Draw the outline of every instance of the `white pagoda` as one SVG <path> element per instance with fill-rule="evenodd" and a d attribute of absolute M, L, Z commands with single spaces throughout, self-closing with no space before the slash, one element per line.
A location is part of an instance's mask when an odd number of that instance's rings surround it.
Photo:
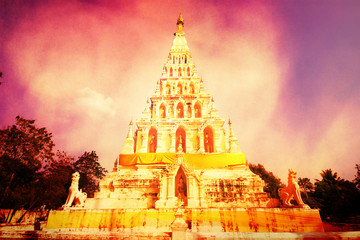
<path fill-rule="evenodd" d="M 229 135 L 224 128 L 225 120 L 219 116 L 212 97 L 204 89 L 203 80 L 198 74 L 187 43 L 183 29 L 184 21 L 180 13 L 177 23 L 178 28 L 166 63 L 163 68 L 161 77 L 157 82 L 155 94 L 150 97 L 141 118 L 136 121 L 135 135 L 133 131 L 133 122 L 130 123 L 129 131 L 114 171 L 103 179 L 100 184 L 101 191 L 96 194 L 94 199 L 88 199 L 86 207 L 92 208 L 174 208 L 179 202 L 189 208 L 216 207 L 266 207 L 271 199 L 263 191 L 264 183 L 261 178 L 251 172 L 246 165 L 245 155 L 241 152 L 229 119 Z"/>
<path fill-rule="evenodd" d="M 323 229 L 318 210 L 290 206 L 291 195 L 287 196 L 289 204 L 286 208 L 281 208 L 278 199 L 272 199 L 263 191 L 264 181 L 249 170 L 244 153 L 240 150 L 229 119 L 229 132 L 227 133 L 224 127 L 225 120 L 219 116 L 212 97 L 204 91 L 203 82 L 193 62 L 183 31 L 184 21 L 181 14 L 177 21 L 177 30 L 169 55 L 156 86 L 155 94 L 150 97 L 141 118 L 136 121 L 136 130 L 130 121 L 128 134 L 118 159 L 115 163 L 113 171 L 100 181 L 100 191 L 92 198 L 86 199 L 84 207 L 71 207 L 71 201 L 68 207 L 50 212 L 46 228 L 52 231 L 68 229 L 73 230 L 91 229 L 113 231 L 126 234 L 141 233 L 164 234 L 164 239 L 169 239 L 167 233 L 171 231 L 173 239 L 197 238 L 199 232 L 321 232 Z M 282 195 L 288 194 L 287 189 L 283 188 Z M 79 197 L 85 194 L 78 190 Z"/>

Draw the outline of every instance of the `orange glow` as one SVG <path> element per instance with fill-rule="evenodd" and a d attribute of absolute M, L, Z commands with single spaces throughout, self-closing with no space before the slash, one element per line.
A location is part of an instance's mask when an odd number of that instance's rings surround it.
<path fill-rule="evenodd" d="M 53 133 L 56 147 L 74 154 L 88 150 L 96 150 L 104 166 L 110 170 L 127 134 L 128 121 L 139 118 L 147 98 L 153 94 L 156 82 L 159 78 L 173 39 L 172 32 L 177 30 L 175 21 L 181 8 L 185 21 L 186 38 L 199 74 L 203 79 L 206 91 L 213 96 L 220 116 L 231 116 L 234 132 L 242 149 L 250 162 L 264 164 L 267 169 L 286 180 L 287 168 L 297 169 L 299 177 L 318 178 L 322 169 L 333 168 L 340 176 L 353 179 L 354 167 L 358 160 L 360 138 L 359 133 L 360 112 L 358 97 L 338 97 L 338 93 L 351 88 L 357 90 L 356 85 L 348 80 L 351 76 L 347 59 L 357 67 L 358 57 L 344 47 L 329 47 L 326 52 L 328 57 L 320 58 L 323 68 L 316 71 L 309 82 L 318 82 L 319 87 L 304 84 L 303 89 L 314 89 L 316 98 L 305 101 L 308 95 L 300 96 L 289 90 L 289 85 L 305 81 L 307 75 L 295 78 L 296 70 L 301 66 L 294 63 L 303 55 L 313 54 L 310 50 L 302 52 L 297 46 L 305 37 L 296 26 L 289 25 L 276 3 L 242 1 L 217 5 L 211 2 L 191 1 L 144 1 L 122 2 L 88 3 L 84 1 L 73 1 L 59 4 L 50 2 L 32 6 L 17 7 L 17 22 L 11 26 L 6 38 L 1 41 L 6 63 L 11 66 L 12 77 L 8 83 L 17 82 L 23 93 L 9 99 L 4 111 L 1 124 L 8 125 L 19 114 L 37 121 L 39 125 L 46 126 Z M 299 34 L 299 39 L 295 39 L 292 31 Z"/>

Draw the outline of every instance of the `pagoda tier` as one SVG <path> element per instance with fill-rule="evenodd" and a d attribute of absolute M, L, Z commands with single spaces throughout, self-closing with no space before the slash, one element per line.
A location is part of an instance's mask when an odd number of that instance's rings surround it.
<path fill-rule="evenodd" d="M 224 126 L 224 119 L 219 116 L 212 97 L 204 91 L 203 81 L 198 74 L 185 38 L 185 34 L 183 30 L 184 21 L 180 14 L 177 24 L 178 28 L 166 63 L 163 68 L 161 77 L 157 84 L 155 94 L 150 97 L 141 118 L 136 121 L 137 128 L 135 131 L 135 136 L 132 135 L 132 123 L 122 153 L 122 154 L 143 153 L 176 153 L 181 145 L 181 151 L 188 153 L 237 153 L 241 152 L 237 144 L 237 140 L 234 135 L 227 135 Z"/>

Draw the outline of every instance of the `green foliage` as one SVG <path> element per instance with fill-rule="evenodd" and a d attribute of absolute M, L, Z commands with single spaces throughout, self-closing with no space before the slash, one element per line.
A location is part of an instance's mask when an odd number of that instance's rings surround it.
<path fill-rule="evenodd" d="M 53 209 L 62 206 L 65 202 L 71 182 L 71 174 L 78 170 L 81 175 L 80 182 L 80 187 L 91 196 L 98 188 L 98 181 L 105 175 L 106 171 L 98 161 L 98 157 L 94 151 L 90 152 L 86 152 L 75 161 L 75 158 L 59 151 L 54 155 L 53 150 L 54 144 L 52 140 L 52 134 L 47 132 L 46 128 L 36 128 L 34 120 L 27 120 L 18 116 L 16 119 L 16 124 L 0 130 L 0 204 L 1 208 L 15 209 L 35 209 L 45 205 L 49 208 Z"/>
<path fill-rule="evenodd" d="M 355 168 L 357 171 L 357 173 L 356 173 L 354 181 L 353 181 L 358 189 L 360 190 L 360 165 L 358 164 L 356 164 Z"/>
<path fill-rule="evenodd" d="M 299 177 L 298 179 L 298 183 L 303 192 L 309 192 L 313 190 L 313 184 L 312 184 L 310 179 L 308 178 L 303 178 Z"/>
<path fill-rule="evenodd" d="M 60 207 L 65 203 L 71 182 L 72 174 L 77 171 L 80 173 L 79 187 L 82 191 L 87 193 L 88 197 L 93 197 L 95 191 L 99 189 L 98 184 L 100 179 L 104 177 L 107 171 L 102 167 L 98 161 L 98 157 L 95 151 L 90 152 L 86 152 L 76 161 L 74 157 L 68 155 L 64 152 L 58 151 L 55 159 L 50 166 L 46 176 L 47 192 L 48 190 L 45 204 L 52 209 Z"/>
<path fill-rule="evenodd" d="M 47 132 L 46 128 L 37 128 L 34 124 L 35 120 L 27 120 L 17 115 L 16 120 L 16 124 L 10 127 L 10 126 L 0 131 L 0 156 L 7 156 L 12 159 L 15 159 L 32 170 L 33 171 L 38 171 L 42 169 L 42 168 L 46 168 L 48 163 L 52 161 L 53 155 L 52 149 L 54 146 L 52 139 L 52 134 Z"/>
<path fill-rule="evenodd" d="M 279 198 L 278 191 L 279 188 L 284 187 L 284 185 L 281 181 L 280 178 L 276 177 L 273 173 L 266 170 L 263 165 L 259 164 L 251 164 L 250 162 L 249 166 L 250 170 L 254 173 L 258 175 L 265 181 L 265 185 L 264 190 L 265 192 L 269 193 L 272 198 Z"/>
<path fill-rule="evenodd" d="M 97 156 L 95 151 L 91 151 L 93 152 L 86 152 L 81 156 L 79 158 L 75 163 L 74 166 L 75 170 L 79 172 L 80 174 L 79 188 L 80 188 L 85 192 L 87 193 L 88 197 L 93 197 L 95 191 L 99 190 L 99 188 L 98 184 L 99 180 L 103 178 L 107 172 L 107 170 L 102 167 L 98 161 L 98 156 Z"/>
<path fill-rule="evenodd" d="M 0 131 L 0 203 L 3 208 L 9 208 L 18 209 L 23 208 L 32 209 L 38 207 L 41 201 L 40 194 L 43 190 L 44 173 L 43 173 L 53 158 L 52 148 L 55 145 L 51 139 L 52 135 L 44 128 L 37 128 L 34 124 L 35 120 L 27 120 L 17 116 L 15 125 L 6 128 Z"/>
<path fill-rule="evenodd" d="M 298 180 L 298 184 L 300 188 L 301 192 L 301 196 L 304 203 L 308 205 L 312 208 L 319 208 L 319 206 L 318 204 L 313 197 L 314 187 L 314 185 L 309 178 L 303 178 L 299 177 Z"/>
<path fill-rule="evenodd" d="M 46 185 L 46 191 L 44 200 L 44 204 L 51 209 L 55 209 L 61 206 L 65 203 L 67 196 L 69 187 L 71 183 L 72 174 L 75 170 L 73 164 L 74 166 L 75 160 L 73 156 L 69 156 L 64 152 L 58 151 L 54 160 L 51 164 L 46 174 L 46 180 L 44 184 Z"/>
<path fill-rule="evenodd" d="M 357 188 L 355 184 L 349 181 L 343 179 L 337 176 L 337 172 L 333 173 L 331 169 L 327 169 L 322 171 L 321 175 L 322 179 L 315 182 L 315 189 L 312 195 L 317 203 L 320 209 L 320 213 L 323 219 L 327 219 L 331 221 L 345 221 L 351 216 L 356 215 L 360 213 L 359 205 L 360 199 L 360 193 Z"/>

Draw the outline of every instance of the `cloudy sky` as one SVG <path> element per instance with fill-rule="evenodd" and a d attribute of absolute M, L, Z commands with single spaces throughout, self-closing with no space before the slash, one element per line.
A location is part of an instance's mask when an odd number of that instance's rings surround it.
<path fill-rule="evenodd" d="M 0 128 L 14 124 L 16 115 L 35 120 L 38 126 L 45 126 L 54 136 L 56 148 L 78 156 L 85 151 L 96 150 L 105 168 L 110 169 L 122 147 L 128 128 L 129 121 L 140 117 L 149 96 L 153 94 L 171 46 L 179 12 L 183 14 L 187 41 L 199 73 L 203 78 L 206 91 L 212 95 L 221 116 L 232 120 L 235 133 L 249 162 L 262 164 L 284 180 L 290 167 L 296 169 L 299 177 L 320 178 L 320 171 L 330 168 L 338 173 L 340 177 L 353 180 L 355 172 L 355 164 L 360 162 L 360 1 L 354 0 L 284 1 L 142 1 L 82 0 L 64 1 L 0 0 L 0 71 L 4 72 L 0 88 Z"/>

